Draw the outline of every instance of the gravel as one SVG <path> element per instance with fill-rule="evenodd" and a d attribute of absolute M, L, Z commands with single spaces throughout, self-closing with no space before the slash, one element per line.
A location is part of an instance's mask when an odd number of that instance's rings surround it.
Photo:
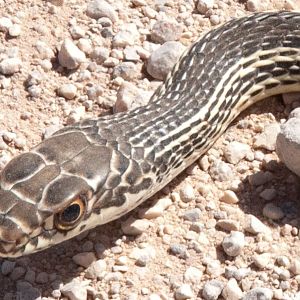
<path fill-rule="evenodd" d="M 297 299 L 300 279 L 299 226 L 299 187 L 297 176 L 288 170 L 282 162 L 295 169 L 297 157 L 292 159 L 294 151 L 288 152 L 288 145 L 284 144 L 284 153 L 292 163 L 292 167 L 273 151 L 280 126 L 280 137 L 285 126 L 290 126 L 289 132 L 298 133 L 289 125 L 298 123 L 292 119 L 299 118 L 300 95 L 283 95 L 284 100 L 269 99 L 252 107 L 238 118 L 207 153 L 150 200 L 141 205 L 131 213 L 111 223 L 93 229 L 79 237 L 45 251 L 14 260 L 0 259 L 0 299 L 9 300 L 18 298 L 50 300 L 57 299 L 163 299 L 272 299 Z M 215 1 L 209 0 L 187 1 L 182 0 L 154 1 L 136 0 L 114 1 L 21 1 L 11 0 L 9 5 L 1 4 L 0 31 L 1 46 L 0 55 L 0 87 L 1 91 L 0 112 L 0 164 L 2 168 L 11 157 L 32 147 L 66 124 L 72 124 L 84 118 L 95 118 L 104 113 L 123 112 L 147 104 L 153 93 L 184 50 L 203 32 L 234 17 L 249 14 L 249 11 L 298 9 L 296 1 L 269 0 L 265 1 Z"/>

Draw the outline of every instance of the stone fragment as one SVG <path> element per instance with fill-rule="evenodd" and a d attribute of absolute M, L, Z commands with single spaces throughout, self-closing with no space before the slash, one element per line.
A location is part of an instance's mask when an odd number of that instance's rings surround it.
<path fill-rule="evenodd" d="M 141 234 L 147 230 L 151 224 L 148 220 L 136 219 L 132 218 L 134 217 L 130 217 L 123 223 L 122 223 L 121 227 L 124 234 L 136 236 Z"/>
<path fill-rule="evenodd" d="M 65 39 L 61 46 L 61 48 L 58 55 L 58 59 L 61 66 L 65 67 L 68 69 L 76 69 L 82 63 L 86 61 L 86 57 L 84 52 L 83 52 L 69 39 Z"/>
<path fill-rule="evenodd" d="M 87 285 L 85 282 L 81 282 L 78 280 L 75 279 L 70 282 L 66 284 L 60 289 L 62 294 L 67 297 L 71 300 L 80 300 L 87 299 Z"/>
<path fill-rule="evenodd" d="M 190 285 L 188 284 L 183 284 L 176 290 L 175 295 L 175 299 L 177 300 L 181 300 L 190 299 L 194 297 L 194 294 Z"/>
<path fill-rule="evenodd" d="M 118 18 L 118 16 L 115 10 L 108 2 L 101 0 L 93 0 L 88 3 L 86 13 L 89 17 L 96 19 L 98 19 L 102 17 L 106 17 L 110 19 L 112 22 L 116 22 Z"/>
<path fill-rule="evenodd" d="M 69 100 L 73 99 L 76 95 L 77 91 L 77 87 L 74 85 L 70 83 L 68 84 L 63 84 L 58 90 L 58 95 L 64 97 L 64 98 Z"/>
<path fill-rule="evenodd" d="M 94 261 L 91 264 L 87 269 L 86 272 L 85 277 L 91 279 L 97 279 L 101 278 L 101 277 L 106 270 L 107 266 L 105 260 L 101 259 L 100 260 Z"/>
<path fill-rule="evenodd" d="M 284 217 L 284 213 L 281 208 L 272 203 L 268 203 L 264 206 L 263 211 L 263 215 L 268 218 L 274 220 L 278 220 L 283 218 Z"/>
<path fill-rule="evenodd" d="M 254 216 L 250 214 L 248 214 L 247 216 L 246 214 L 244 228 L 247 232 L 254 234 L 263 233 L 270 233 L 270 229 L 258 219 Z"/>
<path fill-rule="evenodd" d="M 200 14 L 206 14 L 206 13 L 208 10 L 213 8 L 214 4 L 214 0 L 199 0 L 197 4 L 197 10 L 198 10 Z"/>
<path fill-rule="evenodd" d="M 140 217 L 148 219 L 151 219 L 156 218 L 163 215 L 163 213 L 168 207 L 172 205 L 173 201 L 169 198 L 164 198 L 156 200 L 152 207 L 144 211 Z"/>
<path fill-rule="evenodd" d="M 14 58 L 9 58 L 3 59 L 0 63 L 0 73 L 4 75 L 12 75 L 15 73 L 20 71 L 22 65 L 22 61 L 18 58 L 12 57 Z"/>
<path fill-rule="evenodd" d="M 223 239 L 222 246 L 226 254 L 230 256 L 235 256 L 239 255 L 242 251 L 244 246 L 245 246 L 245 238 L 243 233 L 238 231 L 232 231 L 229 236 L 227 236 Z"/>
<path fill-rule="evenodd" d="M 176 22 L 164 21 L 157 21 L 154 25 L 151 32 L 151 40 L 157 43 L 163 44 L 164 43 L 170 41 L 176 41 L 180 39 L 183 29 L 181 25 Z"/>
<path fill-rule="evenodd" d="M 251 149 L 249 145 L 235 141 L 232 141 L 234 142 L 230 142 L 225 148 L 224 151 L 224 155 L 226 159 L 229 163 L 236 164 L 241 160 L 251 153 Z"/>
<path fill-rule="evenodd" d="M 272 300 L 273 294 L 273 292 L 269 289 L 267 288 L 263 288 L 259 287 L 257 288 L 251 289 L 250 291 L 246 293 L 246 294 L 243 298 L 243 300 Z"/>
<path fill-rule="evenodd" d="M 222 296 L 223 296 L 225 300 L 238 300 L 242 298 L 243 297 L 243 293 L 238 284 L 236 280 L 237 279 L 231 278 L 227 283 L 223 289 L 222 292 Z"/>
<path fill-rule="evenodd" d="M 195 267 L 190 266 L 186 271 L 184 275 L 184 280 L 189 283 L 196 284 L 200 283 L 200 279 L 201 280 L 203 274 L 202 271 Z"/>
<path fill-rule="evenodd" d="M 300 118 L 290 118 L 285 124 L 281 125 L 280 129 L 280 133 L 278 134 L 276 146 L 276 151 L 279 157 L 290 170 L 299 176 L 300 176 Z"/>
<path fill-rule="evenodd" d="M 72 257 L 73 261 L 78 265 L 82 266 L 82 267 L 86 268 L 90 266 L 92 262 L 96 261 L 96 257 L 94 253 L 92 252 L 82 252 L 77 254 Z"/>
<path fill-rule="evenodd" d="M 239 202 L 239 199 L 234 191 L 229 190 L 225 190 L 222 197 L 221 196 L 220 201 L 226 203 L 230 204 L 234 204 Z"/>
<path fill-rule="evenodd" d="M 184 50 L 184 46 L 179 42 L 174 41 L 170 41 L 165 43 L 156 50 L 152 52 L 149 58 L 147 66 L 147 72 L 154 78 L 159 80 L 163 80 L 171 70 L 177 61 Z"/>
<path fill-rule="evenodd" d="M 12 25 L 13 27 L 13 24 L 11 20 L 9 18 L 5 17 L 1 17 L 0 20 L 0 31 L 3 32 L 7 32 Z"/>
<path fill-rule="evenodd" d="M 233 171 L 230 165 L 220 160 L 215 160 L 212 164 L 209 170 L 209 172 L 213 179 L 214 179 L 221 182 L 231 180 L 233 177 L 234 176 Z"/>
<path fill-rule="evenodd" d="M 270 253 L 265 253 L 261 254 L 255 254 L 252 259 L 255 266 L 259 268 L 259 269 L 263 269 L 269 264 L 271 257 Z"/>
<path fill-rule="evenodd" d="M 274 151 L 276 146 L 277 135 L 279 134 L 280 130 L 280 125 L 277 123 L 274 123 L 266 125 L 263 132 L 255 137 L 253 146 L 256 148 L 262 148 L 270 151 Z"/>
<path fill-rule="evenodd" d="M 187 183 L 182 186 L 179 192 L 180 196 L 180 199 L 184 202 L 189 202 L 195 199 L 195 194 L 193 186 L 191 184 Z"/>
<path fill-rule="evenodd" d="M 213 280 L 207 281 L 204 286 L 203 288 L 202 295 L 205 300 L 217 300 L 221 294 L 224 287 L 224 283 L 221 281 L 214 279 Z"/>

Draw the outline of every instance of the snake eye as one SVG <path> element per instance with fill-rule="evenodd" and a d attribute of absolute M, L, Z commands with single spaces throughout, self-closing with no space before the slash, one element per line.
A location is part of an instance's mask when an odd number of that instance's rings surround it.
<path fill-rule="evenodd" d="M 65 208 L 55 216 L 55 224 L 58 230 L 66 230 L 70 229 L 75 226 L 84 214 L 86 206 L 84 200 L 79 197 L 74 200 Z"/>

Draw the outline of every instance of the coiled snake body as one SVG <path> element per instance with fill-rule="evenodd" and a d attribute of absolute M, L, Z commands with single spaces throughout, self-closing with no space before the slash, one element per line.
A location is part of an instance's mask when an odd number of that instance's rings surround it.
<path fill-rule="evenodd" d="M 290 12 L 262 13 L 230 21 L 204 35 L 186 51 L 167 78 L 164 84 L 156 91 L 147 105 L 128 112 L 84 121 L 60 130 L 27 153 L 21 154 L 8 163 L 1 174 L 0 191 L 0 255 L 6 257 L 14 257 L 41 250 L 70 238 L 86 230 L 118 218 L 137 206 L 164 186 L 214 144 L 216 140 L 239 113 L 254 103 L 270 95 L 300 90 L 300 13 Z"/>

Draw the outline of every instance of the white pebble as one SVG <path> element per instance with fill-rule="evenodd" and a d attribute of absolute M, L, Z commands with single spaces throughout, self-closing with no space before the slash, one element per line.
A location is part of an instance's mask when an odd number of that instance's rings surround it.
<path fill-rule="evenodd" d="M 229 236 L 227 236 L 223 239 L 222 246 L 226 254 L 230 256 L 235 256 L 239 255 L 242 251 L 244 246 L 245 246 L 245 238 L 243 233 L 238 231 L 232 231 Z"/>
<path fill-rule="evenodd" d="M 63 84 L 58 90 L 58 95 L 59 95 L 69 100 L 74 98 L 76 95 L 77 91 L 77 87 L 74 85 L 70 83 L 68 84 Z"/>

